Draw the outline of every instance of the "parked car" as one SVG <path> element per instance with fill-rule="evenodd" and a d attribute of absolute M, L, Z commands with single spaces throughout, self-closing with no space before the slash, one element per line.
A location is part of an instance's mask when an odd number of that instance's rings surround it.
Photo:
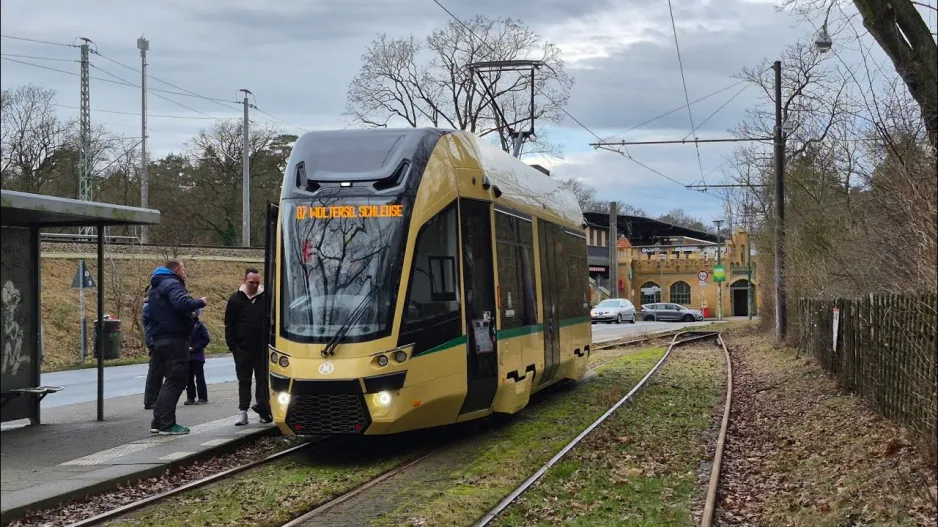
<path fill-rule="evenodd" d="M 701 321 L 705 318 L 701 311 L 685 307 L 678 304 L 668 303 L 651 303 L 642 306 L 642 321 L 682 321 L 686 322 L 697 321 Z"/>
<path fill-rule="evenodd" d="M 621 323 L 626 320 L 634 324 L 636 320 L 636 314 L 634 306 L 629 300 L 623 299 L 608 299 L 601 302 L 591 310 L 591 319 L 593 323 L 602 322 L 613 323 L 611 322 Z"/>

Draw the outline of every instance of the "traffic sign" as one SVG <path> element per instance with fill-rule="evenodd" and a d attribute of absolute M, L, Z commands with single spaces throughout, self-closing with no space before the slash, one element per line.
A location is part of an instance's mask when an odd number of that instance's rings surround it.
<path fill-rule="evenodd" d="M 95 288 L 95 283 L 89 270 L 88 270 L 84 260 L 80 260 L 79 268 L 78 269 L 71 285 L 72 288 Z"/>
<path fill-rule="evenodd" d="M 707 278 L 709 277 L 709 273 L 704 270 L 702 270 L 697 273 L 697 277 L 700 282 L 706 282 Z"/>

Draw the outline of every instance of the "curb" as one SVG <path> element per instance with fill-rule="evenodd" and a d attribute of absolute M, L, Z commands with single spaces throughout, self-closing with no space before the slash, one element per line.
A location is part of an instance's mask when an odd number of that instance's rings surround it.
<path fill-rule="evenodd" d="M 148 468 L 102 481 L 96 482 L 82 488 L 64 492 L 55 496 L 38 500 L 34 502 L 16 507 L 0 512 L 0 527 L 4 527 L 13 521 L 22 518 L 27 512 L 49 509 L 73 501 L 90 498 L 118 489 L 123 486 L 130 485 L 152 477 L 156 477 L 194 462 L 229 453 L 243 445 L 264 437 L 275 437 L 281 435 L 280 429 L 274 425 L 250 434 L 245 434 L 219 446 L 211 447 L 182 458 L 168 462 L 160 466 Z"/>

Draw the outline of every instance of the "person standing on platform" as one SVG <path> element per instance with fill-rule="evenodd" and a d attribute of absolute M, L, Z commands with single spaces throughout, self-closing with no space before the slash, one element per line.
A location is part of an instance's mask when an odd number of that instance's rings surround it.
<path fill-rule="evenodd" d="M 147 375 L 145 381 L 144 404 L 145 410 L 151 410 L 154 408 L 163 379 L 163 373 L 159 368 L 153 352 L 152 329 L 149 311 L 149 304 L 148 293 L 151 287 L 148 285 L 145 290 L 142 311 L 142 323 L 145 340 L 145 344 L 148 350 L 149 360 Z"/>
<path fill-rule="evenodd" d="M 155 404 L 150 432 L 165 435 L 189 434 L 189 429 L 176 423 L 176 406 L 182 393 L 186 387 L 189 373 L 189 341 L 194 329 L 193 312 L 206 306 L 207 298 L 193 299 L 185 288 L 185 269 L 182 261 L 168 260 L 163 266 L 156 269 L 151 276 L 151 288 L 148 294 L 151 330 L 156 365 L 165 377 Z"/>
<path fill-rule="evenodd" d="M 202 310 L 197 310 L 194 314 L 195 326 L 190 341 L 190 353 L 188 382 L 186 387 L 187 399 L 183 404 L 187 405 L 202 405 L 208 402 L 206 381 L 204 372 L 205 350 L 211 340 L 207 327 L 199 318 Z"/>
<path fill-rule="evenodd" d="M 228 300 L 224 319 L 226 344 L 233 355 L 239 387 L 239 412 L 235 426 L 242 426 L 248 423 L 247 411 L 251 402 L 251 382 L 253 374 L 256 384 L 256 404 L 251 407 L 260 417 L 260 423 L 272 423 L 272 418 L 269 401 L 270 396 L 268 387 L 265 318 L 269 315 L 266 311 L 265 294 L 258 269 L 248 268 L 245 272 L 242 285 Z"/>

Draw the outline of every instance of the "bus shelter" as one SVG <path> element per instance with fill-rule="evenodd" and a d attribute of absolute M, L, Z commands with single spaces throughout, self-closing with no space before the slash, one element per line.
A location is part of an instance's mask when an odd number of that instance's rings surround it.
<path fill-rule="evenodd" d="M 2 327 L 0 331 L 0 352 L 2 356 L 2 369 L 0 373 L 0 394 L 2 398 L 0 423 L 28 418 L 33 425 L 40 423 L 40 402 L 48 394 L 60 391 L 62 387 L 41 385 L 41 288 L 40 231 L 47 228 L 64 227 L 94 227 L 97 240 L 97 320 L 104 321 L 104 256 L 105 228 L 110 226 L 157 225 L 161 214 L 156 210 L 63 198 L 5 190 L 0 190 L 0 286 L 2 290 Z M 103 351 L 97 354 L 97 420 L 103 420 L 104 377 Z M 98 332 L 104 331 L 104 324 L 98 324 Z M 96 342 L 104 342 L 99 333 Z"/>

